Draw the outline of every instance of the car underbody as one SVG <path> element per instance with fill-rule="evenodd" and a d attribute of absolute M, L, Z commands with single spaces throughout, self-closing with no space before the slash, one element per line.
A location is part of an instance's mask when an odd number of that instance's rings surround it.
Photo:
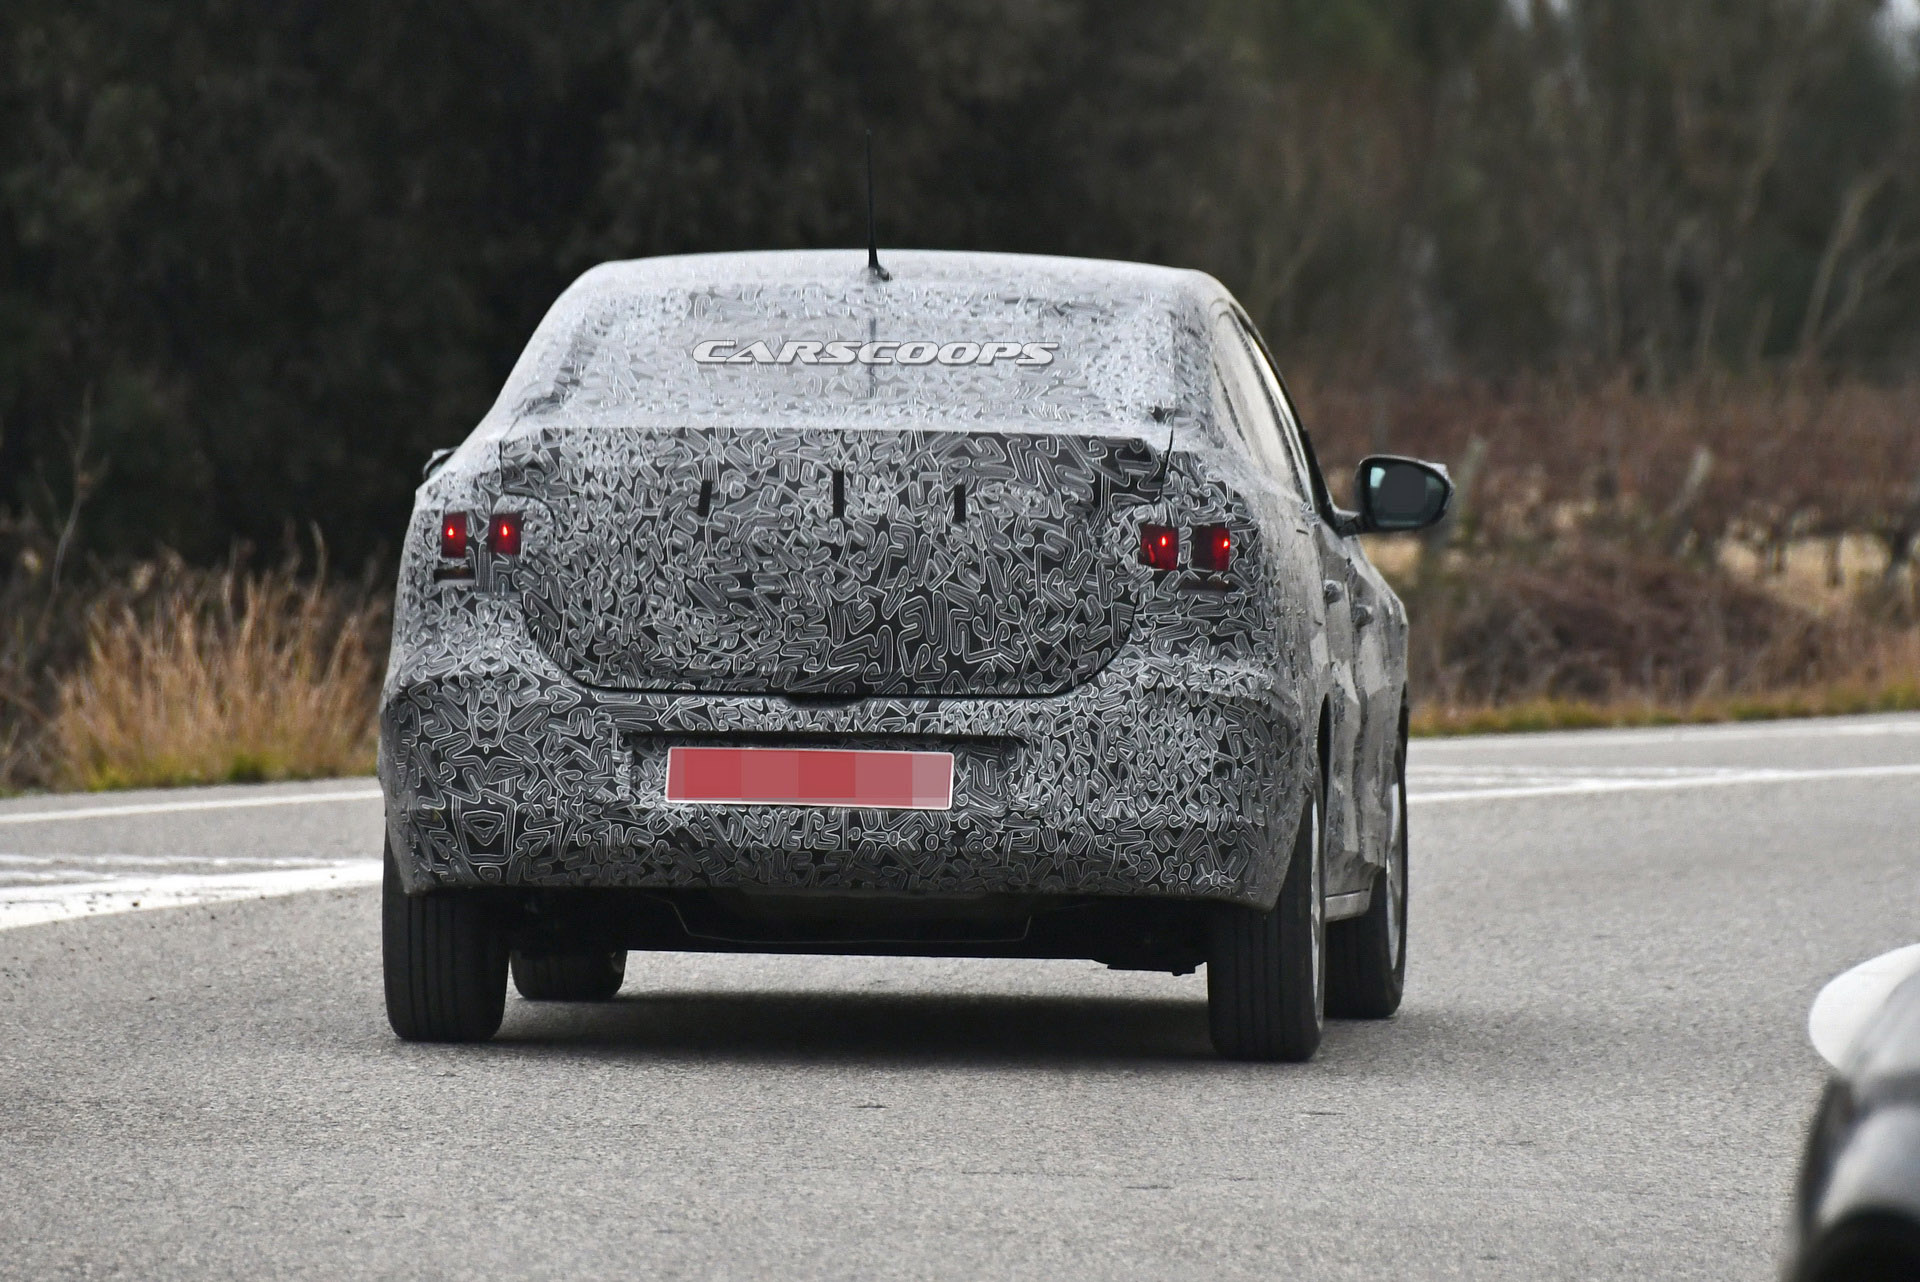
<path fill-rule="evenodd" d="M 902 956 L 1091 959 L 1116 969 L 1191 973 L 1207 959 L 1206 901 L 1140 897 L 1003 894 L 904 895 L 708 890 L 643 891 L 565 889 L 493 892 L 512 949 L 536 956 L 599 950 L 629 950 Z"/>

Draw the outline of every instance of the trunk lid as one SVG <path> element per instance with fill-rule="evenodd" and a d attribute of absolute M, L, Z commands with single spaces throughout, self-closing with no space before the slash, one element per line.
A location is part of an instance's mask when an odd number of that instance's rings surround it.
<path fill-rule="evenodd" d="M 1097 673 L 1129 639 L 1143 568 L 1136 564 L 1125 511 L 1152 491 L 1153 452 L 1136 439 L 1052 432 L 695 427 L 676 429 L 543 428 L 509 436 L 500 444 L 504 501 L 525 510 L 525 548 L 513 573 L 533 638 L 555 663 L 585 684 L 612 689 L 845 697 L 1059 693 Z"/>

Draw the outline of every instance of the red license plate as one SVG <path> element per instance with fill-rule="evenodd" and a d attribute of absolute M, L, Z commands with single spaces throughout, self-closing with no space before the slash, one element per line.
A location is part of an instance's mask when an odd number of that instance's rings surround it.
<path fill-rule="evenodd" d="M 670 803 L 822 806 L 946 810 L 952 805 L 953 758 L 951 753 L 870 750 L 676 747 L 669 749 L 665 799 Z"/>

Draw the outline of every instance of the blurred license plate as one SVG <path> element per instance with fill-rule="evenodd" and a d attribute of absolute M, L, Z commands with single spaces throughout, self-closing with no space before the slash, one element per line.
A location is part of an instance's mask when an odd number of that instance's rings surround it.
<path fill-rule="evenodd" d="M 674 804 L 783 805 L 948 810 L 952 804 L 953 755 L 945 752 L 809 749 L 674 747 L 669 750 L 665 800 Z"/>

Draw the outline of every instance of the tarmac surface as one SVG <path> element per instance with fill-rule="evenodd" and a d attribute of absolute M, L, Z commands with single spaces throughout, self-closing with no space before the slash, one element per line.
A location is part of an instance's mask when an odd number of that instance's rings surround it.
<path fill-rule="evenodd" d="M 0 1277 L 891 1278 L 1768 1278 L 1777 1266 L 1795 1159 L 1825 1070 L 1806 1037 L 1808 1006 L 1827 978 L 1920 935 L 1920 716 L 1424 742 L 1413 749 L 1411 972 L 1403 1013 L 1385 1024 L 1332 1024 L 1317 1060 L 1302 1067 L 1219 1063 L 1207 1049 L 1204 978 L 1113 973 L 1091 963 L 633 955 L 622 997 L 605 1007 L 510 1005 L 498 1040 L 472 1048 L 403 1045 L 386 1029 L 378 962 L 378 802 L 368 782 L 5 800 L 0 818 Z"/>

